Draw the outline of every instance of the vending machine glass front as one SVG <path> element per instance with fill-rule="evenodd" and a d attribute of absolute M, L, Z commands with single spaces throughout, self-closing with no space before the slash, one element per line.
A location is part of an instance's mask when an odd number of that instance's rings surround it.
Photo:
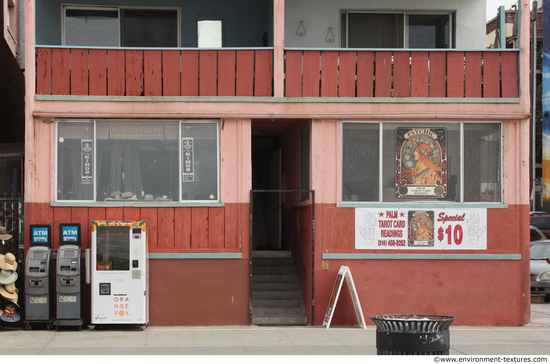
<path fill-rule="evenodd" d="M 130 229 L 126 226 L 97 226 L 97 232 L 96 269 L 99 270 L 126 271 L 130 270 L 130 251 L 129 247 L 130 241 Z"/>

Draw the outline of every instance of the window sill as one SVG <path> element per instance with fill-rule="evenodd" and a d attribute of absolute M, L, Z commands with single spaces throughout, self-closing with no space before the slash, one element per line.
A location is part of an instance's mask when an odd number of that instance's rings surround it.
<path fill-rule="evenodd" d="M 111 202 L 51 202 L 49 206 L 56 207 L 154 207 L 152 208 L 159 207 L 224 207 L 224 203 L 220 202 L 176 202 L 172 201 L 166 202 L 159 202 L 145 201 L 141 202 L 128 200 L 129 201 Z"/>
<path fill-rule="evenodd" d="M 501 202 L 489 203 L 484 202 L 476 203 L 472 202 L 468 203 L 459 203 L 443 202 L 439 203 L 427 202 L 424 203 L 420 202 L 409 202 L 411 203 L 404 202 L 396 203 L 356 202 L 347 201 L 345 202 L 336 203 L 338 208 L 414 208 L 426 209 L 429 208 L 454 208 L 452 209 L 461 208 L 507 208 L 508 206 Z"/>

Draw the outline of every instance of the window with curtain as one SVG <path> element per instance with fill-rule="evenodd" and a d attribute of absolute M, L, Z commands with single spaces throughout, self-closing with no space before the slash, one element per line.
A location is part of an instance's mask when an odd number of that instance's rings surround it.
<path fill-rule="evenodd" d="M 74 121 L 57 121 L 57 196 L 56 201 L 139 201 L 143 202 L 182 201 L 219 201 L 219 150 L 218 123 L 214 121 L 109 120 L 80 122 Z"/>
<path fill-rule="evenodd" d="M 502 202 L 502 185 L 501 181 L 502 165 L 502 135 L 500 123 L 432 123 L 412 122 L 408 123 L 390 122 L 342 122 L 341 201 L 413 203 L 418 202 L 471 203 L 487 203 Z"/>
<path fill-rule="evenodd" d="M 341 43 L 343 48 L 410 48 L 414 49 L 425 48 L 452 48 L 452 32 L 453 14 L 448 12 L 436 13 L 396 12 L 341 11 Z"/>

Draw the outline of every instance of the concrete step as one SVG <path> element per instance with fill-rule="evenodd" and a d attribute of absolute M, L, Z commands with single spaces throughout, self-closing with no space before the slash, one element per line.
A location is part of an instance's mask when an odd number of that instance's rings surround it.
<path fill-rule="evenodd" d="M 270 283 L 252 282 L 252 291 L 300 291 L 300 286 L 298 282 L 288 283 Z"/>
<path fill-rule="evenodd" d="M 252 278 L 252 282 L 265 283 L 291 283 L 298 282 L 297 274 L 260 274 L 262 275 L 257 274 L 253 274 Z"/>
<path fill-rule="evenodd" d="M 253 258 L 252 261 L 252 265 L 255 266 L 293 266 L 294 268 L 294 262 L 292 258 Z"/>
<path fill-rule="evenodd" d="M 292 258 L 291 252 L 289 251 L 270 250 L 267 250 L 263 251 L 253 251 L 253 253 L 252 257 L 255 258 L 264 258 L 262 259 L 271 258 L 284 258 L 288 259 Z"/>
<path fill-rule="evenodd" d="M 307 317 L 304 315 L 297 316 L 252 316 L 252 324 L 255 325 L 307 325 Z"/>
<path fill-rule="evenodd" d="M 252 313 L 253 317 L 262 316 L 294 316 L 305 315 L 305 309 L 302 307 L 252 307 Z"/>
<path fill-rule="evenodd" d="M 270 291 L 252 290 L 252 299 L 254 300 L 258 299 L 259 300 L 293 300 L 302 299 L 301 292 L 300 290 L 280 291 Z"/>
<path fill-rule="evenodd" d="M 298 299 L 252 299 L 252 308 L 261 307 L 291 307 L 296 308 L 303 307 L 303 301 L 301 297 Z"/>
<path fill-rule="evenodd" d="M 270 274 L 274 275 L 289 274 L 296 274 L 296 271 L 294 266 L 253 266 L 252 269 L 252 274 L 255 275 Z"/>

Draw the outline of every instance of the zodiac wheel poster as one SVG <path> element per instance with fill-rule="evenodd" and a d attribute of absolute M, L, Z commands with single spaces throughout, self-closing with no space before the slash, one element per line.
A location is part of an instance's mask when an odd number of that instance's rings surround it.
<path fill-rule="evenodd" d="M 447 194 L 447 159 L 446 155 L 447 139 L 447 130 L 444 128 L 396 128 L 396 179 L 395 192 L 397 198 L 413 198 L 418 197 L 427 198 L 445 198 Z"/>

